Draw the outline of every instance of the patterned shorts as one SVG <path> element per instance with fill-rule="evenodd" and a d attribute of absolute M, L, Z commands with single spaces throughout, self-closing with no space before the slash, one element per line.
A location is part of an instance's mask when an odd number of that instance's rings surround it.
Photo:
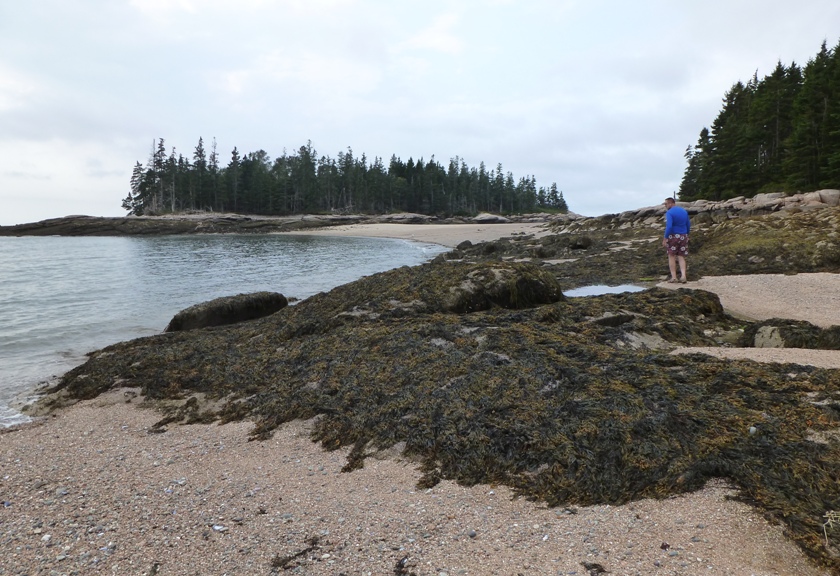
<path fill-rule="evenodd" d="M 669 255 L 688 256 L 689 253 L 688 248 L 689 236 L 686 234 L 670 234 L 666 240 L 666 250 Z"/>

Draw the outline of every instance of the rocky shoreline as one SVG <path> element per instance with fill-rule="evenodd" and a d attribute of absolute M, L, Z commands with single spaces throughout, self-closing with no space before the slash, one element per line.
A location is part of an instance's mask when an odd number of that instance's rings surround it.
<path fill-rule="evenodd" d="M 827 189 L 813 192 L 788 195 L 784 193 L 764 193 L 749 197 L 741 196 L 725 200 L 698 200 L 690 202 L 676 202 L 680 206 L 685 208 L 691 217 L 693 226 L 715 224 L 738 218 L 747 218 L 774 214 L 781 218 L 795 213 L 816 211 L 840 206 L 840 190 Z M 584 217 L 573 215 L 565 220 L 569 226 L 554 226 L 560 229 L 583 231 L 590 229 L 597 230 L 605 228 L 620 229 L 661 227 L 665 210 L 662 204 L 618 213 L 606 214 L 595 217 Z"/>
<path fill-rule="evenodd" d="M 470 218 L 453 218 L 441 220 L 431 216 L 409 213 L 389 214 L 373 216 L 363 215 L 334 215 L 260 216 L 233 214 L 196 213 L 156 216 L 96 217 L 80 215 L 49 219 L 37 222 L 0 227 L 0 236 L 124 236 L 202 234 L 261 234 L 312 230 L 342 225 L 396 223 L 401 224 L 424 224 L 429 223 L 462 224 L 466 223 L 479 224 L 522 222 L 566 221 L 576 219 L 577 215 L 524 215 L 509 218 L 490 214 L 483 214 Z"/>
<path fill-rule="evenodd" d="M 11 226 L 0 226 L 0 236 L 122 236 L 236 233 L 251 233 L 260 234 L 319 227 L 361 221 L 360 217 L 338 217 L 332 218 L 310 217 L 295 217 L 277 218 L 245 216 L 236 214 L 224 215 L 203 214 L 199 216 L 182 215 L 155 217 L 132 216 L 128 217 L 108 217 L 70 216 Z"/>
<path fill-rule="evenodd" d="M 613 228 L 658 227 L 665 207 L 657 205 L 615 214 L 607 214 L 595 217 L 586 217 L 573 213 L 551 215 L 542 213 L 505 216 L 483 213 L 474 217 L 439 219 L 433 216 L 410 213 L 385 214 L 376 216 L 352 214 L 310 215 L 280 217 L 198 212 L 159 216 L 100 217 L 76 215 L 8 226 L 0 226 L 0 236 L 41 236 L 45 235 L 92 236 L 186 234 L 211 233 L 270 233 L 309 230 L 340 225 L 396 223 L 413 224 L 486 224 L 522 222 L 538 222 L 551 224 L 557 231 L 579 231 Z M 742 218 L 777 213 L 783 215 L 840 206 L 840 190 L 826 190 L 789 195 L 782 193 L 766 193 L 750 197 L 738 197 L 721 201 L 701 200 L 677 203 L 687 209 L 695 225 L 719 223 L 732 218 Z"/>
<path fill-rule="evenodd" d="M 728 315 L 715 293 L 687 288 L 667 290 L 654 286 L 662 279 L 664 258 L 657 244 L 662 222 L 652 215 L 625 221 L 619 216 L 585 219 L 570 217 L 540 224 L 540 235 L 522 233 L 489 242 L 464 242 L 427 264 L 370 276 L 249 322 L 158 335 L 109 346 L 64 377 L 32 411 L 55 415 L 68 405 L 116 394 L 139 399 L 158 413 L 147 433 L 164 435 L 189 424 L 249 422 L 247 436 L 265 443 L 300 420 L 310 423 L 305 433 L 325 450 L 342 454 L 335 473 L 375 467 L 376 458 L 402 458 L 418 470 L 414 488 L 431 492 L 454 481 L 463 486 L 496 486 L 555 510 L 625 505 L 648 499 L 656 501 L 696 492 L 709 482 L 725 479 L 735 490 L 734 496 L 783 529 L 804 554 L 833 573 L 840 573 L 840 547 L 823 532 L 826 514 L 840 509 L 840 441 L 840 371 L 799 364 L 762 363 L 672 352 L 683 347 L 723 348 L 774 345 L 840 350 L 839 327 L 771 319 L 752 321 Z M 840 272 L 837 232 L 840 206 L 809 209 L 798 206 L 763 214 L 699 222 L 692 236 L 691 274 L 695 278 L 721 270 L 760 273 Z M 646 291 L 575 299 L 563 296 L 564 289 L 594 283 L 634 283 L 652 287 Z M 578 559 L 622 573 L 648 573 L 671 556 L 631 571 L 623 559 L 599 552 Z M 309 556 L 283 557 L 278 568 L 334 574 Z M 421 574 L 416 560 L 435 556 L 410 544 L 406 562 Z M 667 565 L 680 573 L 708 573 L 704 565 L 693 571 L 684 565 Z M 387 560 L 393 571 L 402 559 L 394 553 Z M 348 555 L 333 542 L 329 555 Z"/>

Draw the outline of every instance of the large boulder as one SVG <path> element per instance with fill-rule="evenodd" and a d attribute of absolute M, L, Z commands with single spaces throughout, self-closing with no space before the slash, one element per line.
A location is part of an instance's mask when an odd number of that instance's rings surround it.
<path fill-rule="evenodd" d="M 219 298 L 192 306 L 177 313 L 166 327 L 165 332 L 171 332 L 231 324 L 263 317 L 274 313 L 288 305 L 288 300 L 282 294 L 266 291 Z"/>
<path fill-rule="evenodd" d="M 464 274 L 452 274 L 442 286 L 441 302 L 443 310 L 448 312 L 463 313 L 489 309 L 495 306 L 510 309 L 520 309 L 562 301 L 564 297 L 557 281 L 553 275 L 532 265 L 516 265 L 505 263 L 493 263 L 488 265 L 475 267 Z"/>
<path fill-rule="evenodd" d="M 754 339 L 754 348 L 785 348 L 785 342 L 778 327 L 774 326 L 762 326 L 757 329 Z"/>
<path fill-rule="evenodd" d="M 832 189 L 826 189 L 818 191 L 822 203 L 826 204 L 829 206 L 840 206 L 840 190 Z"/>
<path fill-rule="evenodd" d="M 739 345 L 744 347 L 767 348 L 792 348 L 834 350 L 840 350 L 840 326 L 834 326 L 827 328 L 821 328 L 808 322 L 785 319 L 774 318 L 757 323 L 748 325 L 741 336 Z"/>
<path fill-rule="evenodd" d="M 499 215 L 487 213 L 481 213 L 476 216 L 472 218 L 472 222 L 480 224 L 505 223 L 510 223 L 510 219 Z"/>
<path fill-rule="evenodd" d="M 413 224 L 429 222 L 436 219 L 435 217 L 423 214 L 413 213 L 397 213 L 393 214 L 386 214 L 376 217 L 377 222 L 398 223 L 415 223 Z"/>

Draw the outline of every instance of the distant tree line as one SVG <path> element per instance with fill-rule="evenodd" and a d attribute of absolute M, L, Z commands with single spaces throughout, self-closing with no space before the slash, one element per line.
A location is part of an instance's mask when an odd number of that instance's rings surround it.
<path fill-rule="evenodd" d="M 710 199 L 718 200 L 764 192 L 787 191 L 810 191 L 826 188 L 840 188 L 840 44 L 829 51 L 824 41 L 819 52 L 802 70 L 795 62 L 786 68 L 780 61 L 772 73 L 759 80 L 756 73 L 746 84 L 739 81 L 724 96 L 722 109 L 710 129 L 703 127 L 696 146 L 689 146 L 685 154 L 687 164 L 679 191 L 680 200 Z"/>
<path fill-rule="evenodd" d="M 235 147 L 226 166 L 221 165 L 214 138 L 208 154 L 201 137 L 190 159 L 166 148 L 164 139 L 160 138 L 153 146 L 147 164 L 135 163 L 130 183 L 130 191 L 121 206 L 132 215 L 147 215 L 197 210 L 268 215 L 284 215 L 310 213 L 377 213 L 409 212 L 433 215 L 470 215 L 485 211 L 506 214 L 544 210 L 566 212 L 568 207 L 562 193 L 554 183 L 549 188 L 537 187 L 534 176 L 515 179 L 512 173 L 504 172 L 501 164 L 488 171 L 483 162 L 476 168 L 471 168 L 459 157 L 452 158 L 446 167 L 435 161 L 434 156 L 428 161 L 410 159 L 405 162 L 393 155 L 387 165 L 378 157 L 369 163 L 364 154 L 357 158 L 349 147 L 347 152 L 339 152 L 336 159 L 318 155 L 309 142 L 294 154 L 286 154 L 272 160 L 264 150 L 241 155 Z"/>

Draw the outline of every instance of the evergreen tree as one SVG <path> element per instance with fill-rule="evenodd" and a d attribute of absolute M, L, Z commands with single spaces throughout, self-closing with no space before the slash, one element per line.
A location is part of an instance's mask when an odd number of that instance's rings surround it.
<path fill-rule="evenodd" d="M 792 131 L 792 115 L 793 103 L 801 81 L 801 72 L 794 62 L 790 68 L 785 68 L 779 60 L 773 72 L 757 85 L 751 115 L 751 122 L 759 136 L 758 153 L 759 189 L 767 189 L 780 188 L 782 183 L 782 167 L 785 151 L 784 142 L 789 138 Z"/>
<path fill-rule="evenodd" d="M 193 209 L 197 208 L 205 209 L 207 205 L 207 196 L 206 192 L 209 187 L 207 160 L 202 137 L 200 137 L 193 155 L 193 170 L 194 178 L 192 182 L 192 192 L 190 196 L 190 207 Z"/>
<path fill-rule="evenodd" d="M 153 154 L 152 161 L 152 170 L 155 186 L 155 196 L 152 205 L 152 210 L 155 214 L 163 210 L 165 205 L 164 196 L 166 189 L 166 165 L 167 157 L 164 138 L 159 138 L 157 147 Z"/>
<path fill-rule="evenodd" d="M 353 211 L 354 201 L 355 170 L 356 166 L 353 156 L 352 148 L 348 147 L 347 152 L 338 152 L 338 164 L 339 192 L 338 207 L 344 211 Z"/>
<path fill-rule="evenodd" d="M 135 165 L 131 176 L 129 193 L 122 203 L 122 208 L 128 211 L 128 215 L 142 215 L 147 194 L 145 170 L 139 161 Z"/>
<path fill-rule="evenodd" d="M 293 214 L 316 209 L 317 205 L 317 179 L 315 158 L 318 153 L 311 147 L 311 141 L 308 141 L 306 146 L 301 146 L 292 164 L 293 170 L 292 177 L 294 184 L 294 191 L 292 209 Z"/>
<path fill-rule="evenodd" d="M 840 41 L 831 52 L 831 57 L 826 71 L 828 90 L 825 112 L 825 160 L 819 184 L 819 188 L 840 188 Z"/>
<path fill-rule="evenodd" d="M 180 153 L 175 161 L 175 150 L 173 147 L 173 152 L 171 157 L 176 175 L 174 187 L 176 190 L 175 197 L 178 203 L 181 208 L 188 206 L 193 192 L 193 177 L 192 168 L 188 159 Z"/>
<path fill-rule="evenodd" d="M 697 146 L 687 148 L 685 155 L 688 165 L 685 171 L 679 190 L 679 198 L 684 201 L 690 201 L 702 198 L 708 198 L 707 194 L 711 194 L 708 184 L 704 180 L 704 175 L 710 174 L 706 169 L 706 163 L 711 154 L 711 140 L 709 130 L 704 127 L 701 131 Z"/>
<path fill-rule="evenodd" d="M 227 185 L 232 199 L 232 208 L 234 212 L 238 211 L 240 181 L 241 177 L 240 172 L 241 164 L 239 152 L 235 146 L 231 154 L 231 159 L 227 167 L 226 174 Z"/>
<path fill-rule="evenodd" d="M 740 195 L 755 185 L 756 167 L 754 145 L 749 122 L 749 113 L 754 85 L 752 81 L 746 85 L 739 81 L 725 95 L 723 109 L 712 124 L 711 137 L 713 143 L 707 163 L 711 170 L 707 177 L 709 188 L 716 200 L 731 198 Z"/>
<path fill-rule="evenodd" d="M 822 179 L 821 172 L 826 161 L 825 154 L 827 121 L 829 114 L 829 104 L 831 100 L 830 67 L 831 55 L 824 41 L 819 53 L 807 63 L 804 70 L 802 86 L 794 101 L 793 110 L 793 131 L 787 143 L 791 153 L 786 159 L 787 183 L 793 188 L 799 190 L 815 189 Z"/>
<path fill-rule="evenodd" d="M 565 213 L 568 212 L 568 206 L 563 196 L 563 192 L 558 190 L 556 183 L 553 182 L 546 194 L 546 207 Z"/>
<path fill-rule="evenodd" d="M 166 184 L 169 190 L 170 202 L 170 212 L 175 213 L 176 211 L 176 195 L 178 191 L 177 183 L 178 183 L 180 173 L 178 164 L 175 157 L 176 150 L 174 146 L 166 163 L 166 167 L 165 171 L 166 175 Z"/>
<path fill-rule="evenodd" d="M 271 193 L 270 158 L 264 150 L 259 150 L 247 154 L 242 160 L 240 165 L 241 191 L 241 202 L 243 211 L 250 213 L 265 213 L 269 206 L 269 199 Z"/>
<path fill-rule="evenodd" d="M 725 95 L 723 107 L 709 131 L 704 128 L 696 145 L 687 149 L 685 156 L 687 164 L 680 187 L 679 197 L 684 200 L 729 198 L 736 195 L 753 195 L 758 192 L 786 190 L 791 192 L 840 187 L 840 44 L 831 51 L 824 41 L 817 55 L 802 69 L 794 62 L 787 68 L 779 61 L 772 73 L 759 80 L 756 72 L 747 84 L 738 81 Z"/>
<path fill-rule="evenodd" d="M 217 152 L 217 144 L 214 136 L 211 146 L 211 151 L 208 162 L 208 167 L 210 182 L 210 194 L 211 196 L 213 209 L 220 210 L 221 206 L 222 198 L 220 198 L 220 175 L 219 160 Z"/>
<path fill-rule="evenodd" d="M 463 159 L 461 159 L 459 173 L 457 198 L 453 210 L 453 214 L 467 214 L 476 212 L 476 195 L 474 191 L 476 186 L 476 170 L 470 168 Z"/>
<path fill-rule="evenodd" d="M 559 211 L 563 213 L 567 213 L 569 209 L 566 201 L 563 195 L 563 191 L 560 191 L 558 201 L 556 206 Z"/>
<path fill-rule="evenodd" d="M 310 141 L 291 155 L 285 152 L 272 162 L 264 150 L 248 153 L 243 158 L 235 147 L 227 167 L 220 168 L 215 138 L 208 157 L 201 137 L 190 159 L 178 154 L 174 146 L 167 157 L 163 138 L 153 143 L 146 169 L 138 163 L 134 170 L 129 192 L 121 205 L 131 214 L 154 214 L 189 209 L 229 211 L 264 214 L 321 213 L 337 210 L 371 213 L 406 211 L 445 216 L 498 210 L 506 213 L 532 211 L 546 199 L 546 192 L 540 187 L 539 195 L 535 176 L 523 177 L 517 182 L 511 172 L 505 173 L 500 162 L 495 170 L 488 173 L 482 161 L 478 169 L 470 167 L 456 155 L 446 168 L 432 155 L 429 160 L 403 162 L 393 154 L 388 165 L 378 155 L 370 163 L 365 154 L 355 157 L 351 148 L 339 153 L 337 161 L 317 154 Z"/>
<path fill-rule="evenodd" d="M 317 170 L 318 189 L 321 191 L 320 204 L 321 209 L 328 213 L 334 211 L 337 193 L 338 173 L 337 165 L 335 161 L 326 156 L 322 156 L 318 161 Z"/>

